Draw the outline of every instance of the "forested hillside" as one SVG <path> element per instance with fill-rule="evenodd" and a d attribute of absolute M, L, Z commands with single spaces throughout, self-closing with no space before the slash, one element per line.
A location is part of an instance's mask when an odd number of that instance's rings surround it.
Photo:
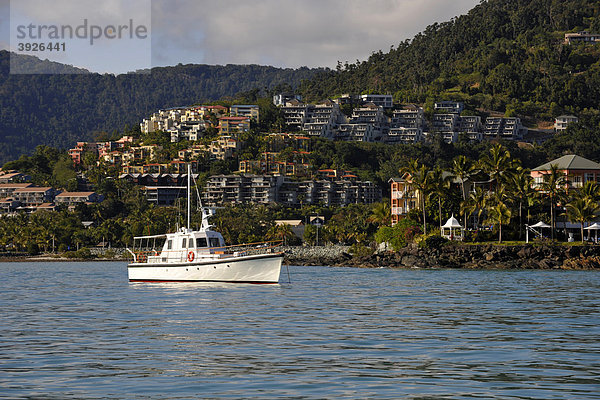
<path fill-rule="evenodd" d="M 431 25 L 411 40 L 406 40 L 386 53 L 380 51 L 373 53 L 367 61 L 339 63 L 336 71 L 325 72 L 302 85 L 301 91 L 309 100 L 346 93 L 370 92 L 392 94 L 397 101 L 429 104 L 441 99 L 465 100 L 472 109 L 505 111 L 510 114 L 549 118 L 563 112 L 576 112 L 588 108 L 600 109 L 600 45 L 564 45 L 564 33 L 588 30 L 600 34 L 600 2 L 593 0 L 484 0 L 467 14 L 443 23 Z"/>
<path fill-rule="evenodd" d="M 132 126 L 157 109 L 219 99 L 257 88 L 296 87 L 302 79 L 309 79 L 317 70 L 305 68 L 295 70 L 253 65 L 229 65 L 225 66 L 185 65 L 152 69 L 152 74 L 101 75 L 97 74 L 46 75 L 9 75 L 10 54 L 0 50 L 0 165 L 23 154 L 30 154 L 37 145 L 44 144 L 65 148 L 78 140 L 89 139 L 95 131 L 111 131 L 122 128 L 127 124 Z M 26 62 L 36 62 L 30 56 Z"/>

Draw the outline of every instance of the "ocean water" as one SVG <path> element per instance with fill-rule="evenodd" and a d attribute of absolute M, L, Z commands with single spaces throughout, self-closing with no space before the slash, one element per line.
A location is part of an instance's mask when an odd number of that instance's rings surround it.
<path fill-rule="evenodd" d="M 600 271 L 485 271 L 356 269 L 317 267 L 290 267 L 291 285 L 283 268 L 281 285 L 128 283 L 124 262 L 60 263 L 0 263 L 0 398 L 88 399 L 278 398 L 535 399 L 600 399 Z"/>

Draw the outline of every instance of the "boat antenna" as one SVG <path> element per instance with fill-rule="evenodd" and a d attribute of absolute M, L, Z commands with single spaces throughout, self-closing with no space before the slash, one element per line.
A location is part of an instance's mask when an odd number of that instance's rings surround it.
<path fill-rule="evenodd" d="M 198 206 L 197 209 L 201 210 L 202 216 L 201 228 L 206 230 L 210 229 L 213 225 L 210 225 L 208 221 L 209 215 L 207 211 L 204 207 L 202 203 L 201 195 L 200 195 L 197 182 L 194 176 L 192 175 L 193 182 L 196 190 L 197 202 Z"/>
<path fill-rule="evenodd" d="M 191 212 L 191 164 L 188 164 L 187 167 L 187 229 L 190 230 Z"/>

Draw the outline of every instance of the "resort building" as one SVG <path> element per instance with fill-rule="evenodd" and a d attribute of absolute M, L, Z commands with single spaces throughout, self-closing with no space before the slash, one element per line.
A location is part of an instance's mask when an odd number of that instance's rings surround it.
<path fill-rule="evenodd" d="M 68 151 L 69 156 L 71 157 L 75 166 L 79 166 L 82 162 L 82 157 L 85 152 L 92 152 L 96 157 L 98 154 L 98 147 L 96 143 L 81 142 L 77 142 L 76 146 Z"/>
<path fill-rule="evenodd" d="M 230 109 L 230 115 L 233 116 L 244 117 L 254 119 L 256 123 L 259 123 L 259 105 L 233 105 Z"/>
<path fill-rule="evenodd" d="M 385 108 L 393 108 L 393 96 L 391 95 L 369 94 L 360 96 L 360 101 L 365 104 L 368 103 L 372 103 L 378 106 Z"/>
<path fill-rule="evenodd" d="M 56 196 L 54 201 L 56 205 L 60 205 L 73 206 L 79 203 L 98 203 L 103 201 L 103 196 L 95 192 L 62 192 Z"/>
<path fill-rule="evenodd" d="M 294 206 L 302 204 L 317 204 L 325 206 L 341 206 L 354 203 L 372 203 L 381 200 L 381 190 L 371 182 L 358 182 L 355 177 L 342 177 L 338 179 L 325 179 L 298 181 L 292 181 L 282 176 L 264 175 L 241 174 L 239 175 L 221 175 L 211 176 L 206 183 L 203 193 L 203 201 L 210 206 L 216 206 L 228 203 L 280 203 L 290 206 Z"/>
<path fill-rule="evenodd" d="M 21 183 L 25 183 L 31 181 L 31 176 L 22 173 L 17 171 L 0 171 L 0 184 Z"/>
<path fill-rule="evenodd" d="M 434 112 L 439 113 L 447 113 L 460 114 L 464 109 L 464 102 L 448 101 L 442 101 L 434 103 Z"/>
<path fill-rule="evenodd" d="M 401 219 L 407 215 L 411 210 L 419 208 L 419 198 L 417 192 L 413 189 L 410 174 L 406 173 L 400 178 L 391 178 L 388 182 L 391 188 L 391 222 L 393 226 L 395 224 Z"/>
<path fill-rule="evenodd" d="M 568 125 L 572 123 L 575 123 L 579 121 L 578 117 L 571 115 L 560 115 L 562 116 L 558 116 L 555 120 L 554 127 L 555 132 L 562 132 L 566 130 Z"/>
<path fill-rule="evenodd" d="M 513 117 L 509 118 L 497 117 L 488 117 L 485 122 L 483 135 L 487 139 L 495 139 L 499 138 L 511 140 L 521 140 L 528 129 L 522 126 L 520 118 Z"/>
<path fill-rule="evenodd" d="M 36 206 L 40 205 L 44 203 L 51 203 L 54 201 L 55 197 L 59 191 L 51 187 L 41 187 L 29 186 L 31 187 L 22 188 L 14 190 L 12 194 L 12 198 L 17 201 L 23 206 L 29 207 L 30 206 Z"/>
<path fill-rule="evenodd" d="M 535 168 L 531 171 L 531 175 L 534 181 L 534 188 L 539 189 L 541 185 L 551 171 L 551 166 L 556 165 L 559 171 L 563 173 L 567 181 L 565 190 L 581 188 L 585 182 L 600 182 L 600 164 L 588 159 L 575 155 L 567 155 L 541 165 Z"/>
<path fill-rule="evenodd" d="M 590 33 L 586 31 L 583 31 L 575 33 L 566 33 L 564 42 L 569 45 L 579 43 L 590 43 L 592 44 L 600 42 L 600 34 L 594 33 Z"/>
<path fill-rule="evenodd" d="M 477 116 L 460 116 L 458 123 L 458 129 L 459 133 L 464 133 L 472 141 L 481 141 L 483 138 L 481 117 Z"/>
<path fill-rule="evenodd" d="M 423 141 L 423 130 L 426 125 L 423 108 L 411 105 L 399 110 L 394 111 L 390 122 L 389 129 L 384 140 L 387 143 L 393 144 L 396 143 L 414 143 Z"/>
<path fill-rule="evenodd" d="M 302 101 L 302 96 L 291 93 L 281 93 L 273 96 L 273 104 L 276 106 L 283 106 L 287 103 L 293 100 L 300 102 Z"/>
<path fill-rule="evenodd" d="M 219 134 L 224 136 L 233 135 L 244 132 L 248 132 L 250 129 L 250 118 L 246 117 L 223 117 L 219 119 Z"/>

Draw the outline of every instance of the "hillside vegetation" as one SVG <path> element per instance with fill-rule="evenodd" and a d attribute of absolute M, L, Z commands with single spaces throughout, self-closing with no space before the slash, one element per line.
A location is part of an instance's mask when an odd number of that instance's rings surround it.
<path fill-rule="evenodd" d="M 294 70 L 254 65 L 232 65 L 220 66 L 198 65 L 180 65 L 172 67 L 153 68 L 151 74 L 127 74 L 115 76 L 110 74 L 9 75 L 10 53 L 0 50 L 0 164 L 24 154 L 31 154 L 36 145 L 45 144 L 65 148 L 72 145 L 78 140 L 91 139 L 93 132 L 121 129 L 127 124 L 133 126 L 158 109 L 220 99 L 257 88 L 267 89 L 296 87 L 302 79 L 310 78 L 318 70 L 303 68 Z M 28 56 L 24 63 L 43 62 Z"/>
<path fill-rule="evenodd" d="M 420 103 L 430 107 L 435 100 L 464 100 L 472 110 L 495 110 L 510 114 L 548 119 L 564 112 L 578 112 L 582 110 L 599 108 L 600 88 L 600 45 L 564 45 L 564 33 L 581 31 L 600 32 L 600 2 L 592 0 L 484 0 L 467 14 L 443 23 L 433 24 L 410 40 L 406 40 L 388 52 L 376 51 L 365 61 L 339 63 L 336 71 L 326 71 L 302 85 L 301 91 L 309 100 L 347 93 L 380 93 L 393 94 L 396 101 Z"/>

